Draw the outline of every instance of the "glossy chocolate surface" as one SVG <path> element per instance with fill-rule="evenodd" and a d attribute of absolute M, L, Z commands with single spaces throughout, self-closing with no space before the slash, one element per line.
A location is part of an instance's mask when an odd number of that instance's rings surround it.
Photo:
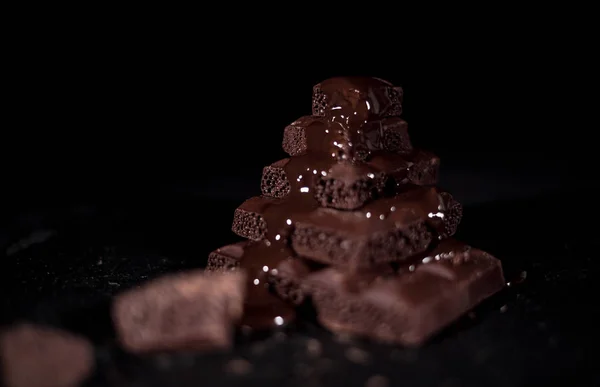
<path fill-rule="evenodd" d="M 286 260 L 295 258 L 296 254 L 290 247 L 290 235 L 298 219 L 319 216 L 321 210 L 315 198 L 315 183 L 330 176 L 350 182 L 358 176 L 374 176 L 383 169 L 391 170 L 396 177 L 400 198 L 378 199 L 356 212 L 334 216 L 328 221 L 331 227 L 358 229 L 362 230 L 403 227 L 415 219 L 425 217 L 433 228 L 442 229 L 442 223 L 436 216 L 441 210 L 442 203 L 437 191 L 417 190 L 411 194 L 403 191 L 412 191 L 403 186 L 414 163 L 403 156 L 412 151 L 405 121 L 398 117 L 401 112 L 402 89 L 378 78 L 349 77 L 328 79 L 313 88 L 313 115 L 302 117 L 285 129 L 289 141 L 283 145 L 293 157 L 276 165 L 284 170 L 287 181 L 284 185 L 287 195 L 281 200 L 251 199 L 239 208 L 249 213 L 260 214 L 253 220 L 263 228 L 251 234 L 258 242 L 245 248 L 238 265 L 248 273 L 247 292 L 244 316 L 241 324 L 257 329 L 261 329 L 284 324 L 294 319 L 294 309 L 273 295 L 269 285 L 269 272 Z"/>

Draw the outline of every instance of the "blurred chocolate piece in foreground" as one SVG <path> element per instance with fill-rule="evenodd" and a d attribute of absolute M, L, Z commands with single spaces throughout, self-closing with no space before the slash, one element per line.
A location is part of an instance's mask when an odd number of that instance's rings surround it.
<path fill-rule="evenodd" d="M 7 387 L 72 387 L 79 386 L 92 372 L 95 366 L 93 346 L 84 338 L 57 329 L 24 323 L 8 329 L 0 334 L 0 355 L 2 366 L 3 385 Z"/>
<path fill-rule="evenodd" d="M 245 288 L 245 275 L 243 271 L 212 273 L 197 270 L 184 273 L 168 275 L 149 282 L 136 289 L 130 290 L 118 296 L 113 305 L 113 319 L 120 343 L 128 350 L 136 353 L 175 350 L 195 350 L 219 348 L 226 348 L 231 345 L 233 325 L 242 317 Z"/>

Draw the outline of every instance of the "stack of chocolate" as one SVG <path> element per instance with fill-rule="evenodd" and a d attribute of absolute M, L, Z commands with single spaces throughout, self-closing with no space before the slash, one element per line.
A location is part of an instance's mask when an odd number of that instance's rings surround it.
<path fill-rule="evenodd" d="M 262 195 L 248 199 L 235 211 L 232 230 L 248 240 L 217 249 L 209 255 L 208 271 L 244 270 L 246 281 L 243 315 L 237 324 L 257 329 L 286 324 L 295 318 L 297 305 L 312 301 L 319 321 L 332 331 L 362 335 L 378 340 L 416 346 L 505 285 L 500 262 L 489 254 L 452 239 L 462 216 L 462 206 L 448 193 L 435 187 L 440 160 L 431 153 L 414 148 L 410 142 L 406 122 L 401 118 L 403 90 L 380 78 L 330 78 L 313 88 L 312 115 L 299 118 L 284 129 L 283 149 L 290 157 L 276 162 L 264 168 L 261 183 Z"/>

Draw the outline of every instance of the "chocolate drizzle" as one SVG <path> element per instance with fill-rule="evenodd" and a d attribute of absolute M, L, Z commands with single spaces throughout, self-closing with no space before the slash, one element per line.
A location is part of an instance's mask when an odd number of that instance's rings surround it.
<path fill-rule="evenodd" d="M 262 239 L 246 247 L 238 265 L 248 273 L 247 294 L 242 324 L 255 329 L 263 329 L 288 323 L 296 317 L 293 307 L 272 294 L 271 284 L 278 274 L 276 269 L 281 262 L 297 256 L 290 246 L 290 237 L 297 220 L 316 214 L 320 207 L 315 198 L 315 184 L 331 176 L 340 179 L 352 179 L 353 175 L 376 177 L 384 170 L 392 170 L 393 188 L 382 193 L 391 196 L 368 202 L 355 212 L 340 212 L 340 217 L 331 217 L 337 222 L 343 222 L 344 217 L 352 216 L 363 219 L 355 226 L 365 230 L 401 228 L 416 221 L 424 221 L 437 235 L 445 235 L 444 212 L 446 208 L 445 200 L 435 188 L 419 187 L 407 183 L 414 157 L 407 157 L 420 151 L 413 151 L 408 137 L 406 122 L 398 117 L 401 112 L 402 89 L 378 78 L 331 78 L 313 88 L 312 116 L 302 117 L 285 128 L 283 147 L 292 157 L 282 167 L 289 185 L 289 191 L 283 200 L 274 200 L 263 206 L 259 215 L 266 226 L 266 232 L 258 234 Z"/>

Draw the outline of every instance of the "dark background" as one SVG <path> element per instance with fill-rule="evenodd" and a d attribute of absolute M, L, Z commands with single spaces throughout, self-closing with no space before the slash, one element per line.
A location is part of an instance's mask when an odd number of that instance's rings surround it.
<path fill-rule="evenodd" d="M 296 42 L 276 28 L 261 34 L 248 27 L 228 38 L 224 28 L 194 27 L 181 32 L 177 22 L 116 33 L 107 25 L 85 33 L 56 26 L 42 32 L 14 31 L 23 40 L 5 60 L 11 70 L 5 73 L 7 95 L 2 132 L 0 246 L 2 250 L 2 323 L 24 318 L 83 333 L 96 343 L 100 369 L 95 382 L 130 385 L 179 385 L 201 381 L 219 384 L 309 383 L 296 364 L 310 362 L 299 352 L 309 336 L 322 340 L 334 365 L 316 381 L 361 386 L 369 375 L 382 374 L 394 381 L 423 385 L 526 385 L 544 383 L 588 384 L 595 377 L 585 368 L 597 336 L 594 332 L 598 266 L 593 255 L 597 245 L 593 187 L 593 125 L 582 117 L 591 105 L 587 97 L 589 87 L 582 70 L 587 62 L 579 40 L 563 35 L 559 26 L 524 33 L 511 24 L 454 36 L 421 24 L 407 39 L 398 31 L 382 40 L 360 33 L 339 36 L 317 24 Z M 291 327 L 287 342 L 271 345 L 262 357 L 254 354 L 256 343 L 241 342 L 233 355 L 172 357 L 166 367 L 155 358 L 141 360 L 122 354 L 114 345 L 106 308 L 113 294 L 164 272 L 205 265 L 207 252 L 236 239 L 229 230 L 233 209 L 248 197 L 258 194 L 262 167 L 285 156 L 280 147 L 284 126 L 309 112 L 312 84 L 334 75 L 377 75 L 405 88 L 404 114 L 414 145 L 436 152 L 442 159 L 441 184 L 465 204 L 465 216 L 459 237 L 500 257 L 510 282 L 527 273 L 527 281 L 477 309 L 477 323 L 463 321 L 419 352 L 360 343 L 376 360 L 366 367 L 344 362 L 344 347 L 314 325 Z M 243 356 L 255 364 L 255 372 L 239 380 L 219 371 L 231 356 Z M 498 312 L 506 304 L 509 312 Z"/>

